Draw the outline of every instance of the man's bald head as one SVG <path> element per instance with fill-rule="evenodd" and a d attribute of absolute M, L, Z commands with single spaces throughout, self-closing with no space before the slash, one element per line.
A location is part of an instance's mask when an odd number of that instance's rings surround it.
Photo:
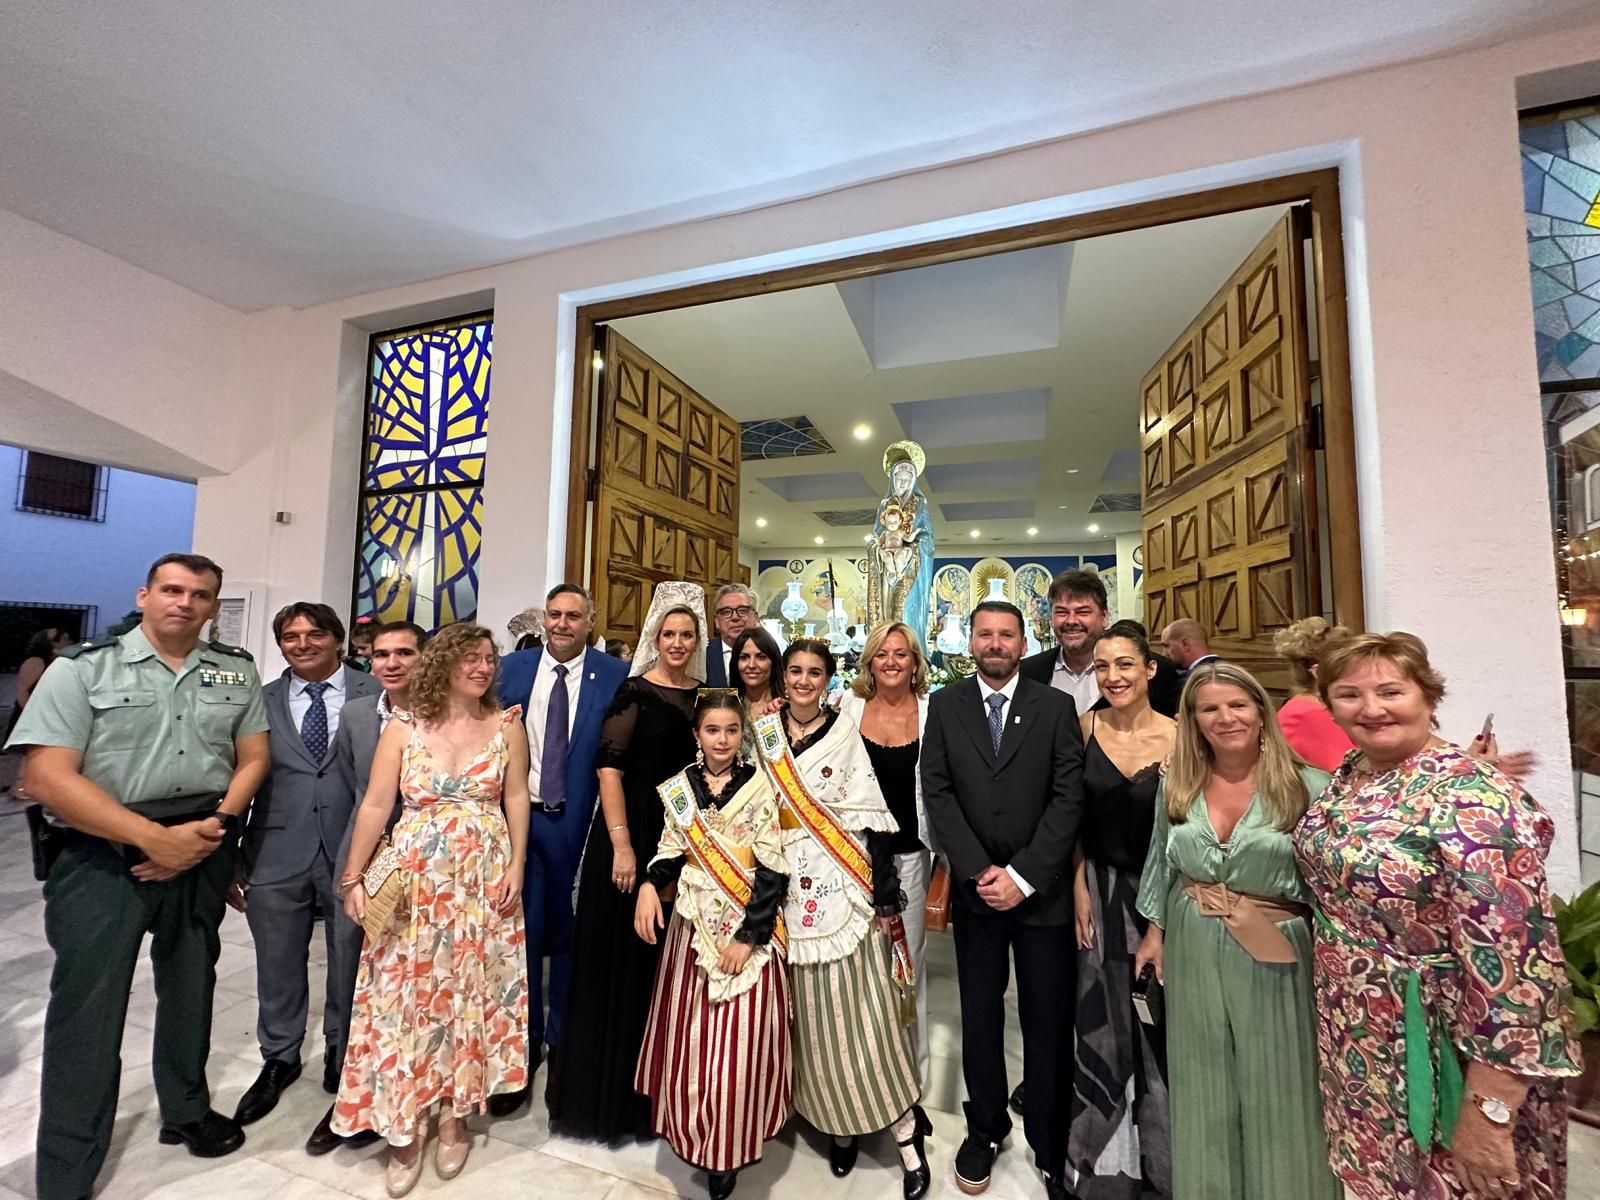
<path fill-rule="evenodd" d="M 1205 630 L 1198 621 L 1188 617 L 1175 619 L 1163 629 L 1161 636 L 1164 652 L 1179 669 L 1186 670 L 1197 660 L 1211 655 Z"/>

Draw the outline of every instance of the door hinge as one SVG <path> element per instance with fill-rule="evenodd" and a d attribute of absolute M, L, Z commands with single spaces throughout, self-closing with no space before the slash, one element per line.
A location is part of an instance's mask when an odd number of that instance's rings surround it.
<path fill-rule="evenodd" d="M 598 499 L 599 476 L 598 471 L 594 466 L 586 469 L 586 479 L 585 490 L 586 500 L 592 502 Z"/>
<path fill-rule="evenodd" d="M 1310 408 L 1307 426 L 1307 439 L 1309 448 L 1314 451 L 1321 451 L 1325 449 L 1325 434 L 1322 405 L 1315 405 Z"/>

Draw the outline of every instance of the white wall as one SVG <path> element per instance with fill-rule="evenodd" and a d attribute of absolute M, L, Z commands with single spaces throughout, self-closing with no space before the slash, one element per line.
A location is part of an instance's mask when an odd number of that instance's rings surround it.
<path fill-rule="evenodd" d="M 184 301 L 184 325 L 243 329 L 223 410 L 204 404 L 214 364 L 187 366 L 188 338 L 150 366 L 180 392 L 174 407 L 136 380 L 126 423 L 161 421 L 196 459 L 228 473 L 201 482 L 195 546 L 225 558 L 232 577 L 271 580 L 267 605 L 302 596 L 347 602 L 364 334 L 399 313 L 466 311 L 490 298 L 496 313 L 496 353 L 481 598 L 483 618 L 498 626 L 562 571 L 573 320 L 577 303 L 806 262 L 1317 167 L 1338 166 L 1342 174 L 1368 624 L 1422 632 L 1452 684 L 1443 726 L 1464 738 L 1492 706 L 1503 743 L 1533 747 L 1543 764 L 1531 783 L 1564 830 L 1551 865 L 1559 885 L 1575 883 L 1575 839 L 1533 344 L 1517 153 L 1516 86 L 1520 76 L 1600 59 L 1600 25 L 1159 116 L 1129 125 L 735 215 L 562 250 L 503 266 L 298 311 L 223 317 Z M 134 302 L 121 268 L 99 264 L 119 285 L 107 293 L 75 283 L 70 302 L 50 302 L 50 318 L 0 297 L 0 369 L 90 406 L 94 389 L 118 387 L 127 373 L 76 334 L 75 323 L 113 329 Z M 293 525 L 271 526 L 272 509 L 294 510 Z M 1509 654 L 1504 632 L 1526 631 Z"/>
<path fill-rule="evenodd" d="M 149 564 L 165 553 L 190 551 L 197 493 L 193 484 L 115 468 L 107 470 L 104 522 L 17 511 L 15 504 L 17 482 L 25 454 L 15 446 L 0 444 L 0 579 L 0 600 L 98 607 L 96 628 L 83 630 L 85 638 L 99 634 L 135 607 L 135 591 L 144 583 Z"/>

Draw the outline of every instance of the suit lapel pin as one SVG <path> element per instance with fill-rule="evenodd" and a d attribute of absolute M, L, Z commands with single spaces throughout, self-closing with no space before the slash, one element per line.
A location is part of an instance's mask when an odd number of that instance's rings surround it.
<path fill-rule="evenodd" d="M 1013 724 L 1020 725 L 1021 721 L 1020 715 L 1013 717 Z"/>

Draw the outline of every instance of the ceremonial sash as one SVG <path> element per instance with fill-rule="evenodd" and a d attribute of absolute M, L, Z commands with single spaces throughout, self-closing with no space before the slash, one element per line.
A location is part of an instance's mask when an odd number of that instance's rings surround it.
<path fill-rule="evenodd" d="M 668 819 L 687 841 L 690 856 L 698 867 L 715 883 L 727 898 L 742 910 L 746 909 L 753 895 L 753 875 L 731 855 L 705 824 L 686 774 L 681 772 L 657 787 L 664 802 Z M 787 933 L 781 910 L 776 917 L 772 940 L 787 955 Z"/>
<path fill-rule="evenodd" d="M 857 841 L 840 826 L 830 810 L 812 796 L 795 761 L 782 725 L 782 715 L 775 713 L 759 719 L 754 724 L 756 742 L 773 779 L 781 801 L 798 823 L 826 852 L 844 872 L 846 876 L 860 886 L 871 900 L 873 894 L 872 870 L 870 861 Z"/>

